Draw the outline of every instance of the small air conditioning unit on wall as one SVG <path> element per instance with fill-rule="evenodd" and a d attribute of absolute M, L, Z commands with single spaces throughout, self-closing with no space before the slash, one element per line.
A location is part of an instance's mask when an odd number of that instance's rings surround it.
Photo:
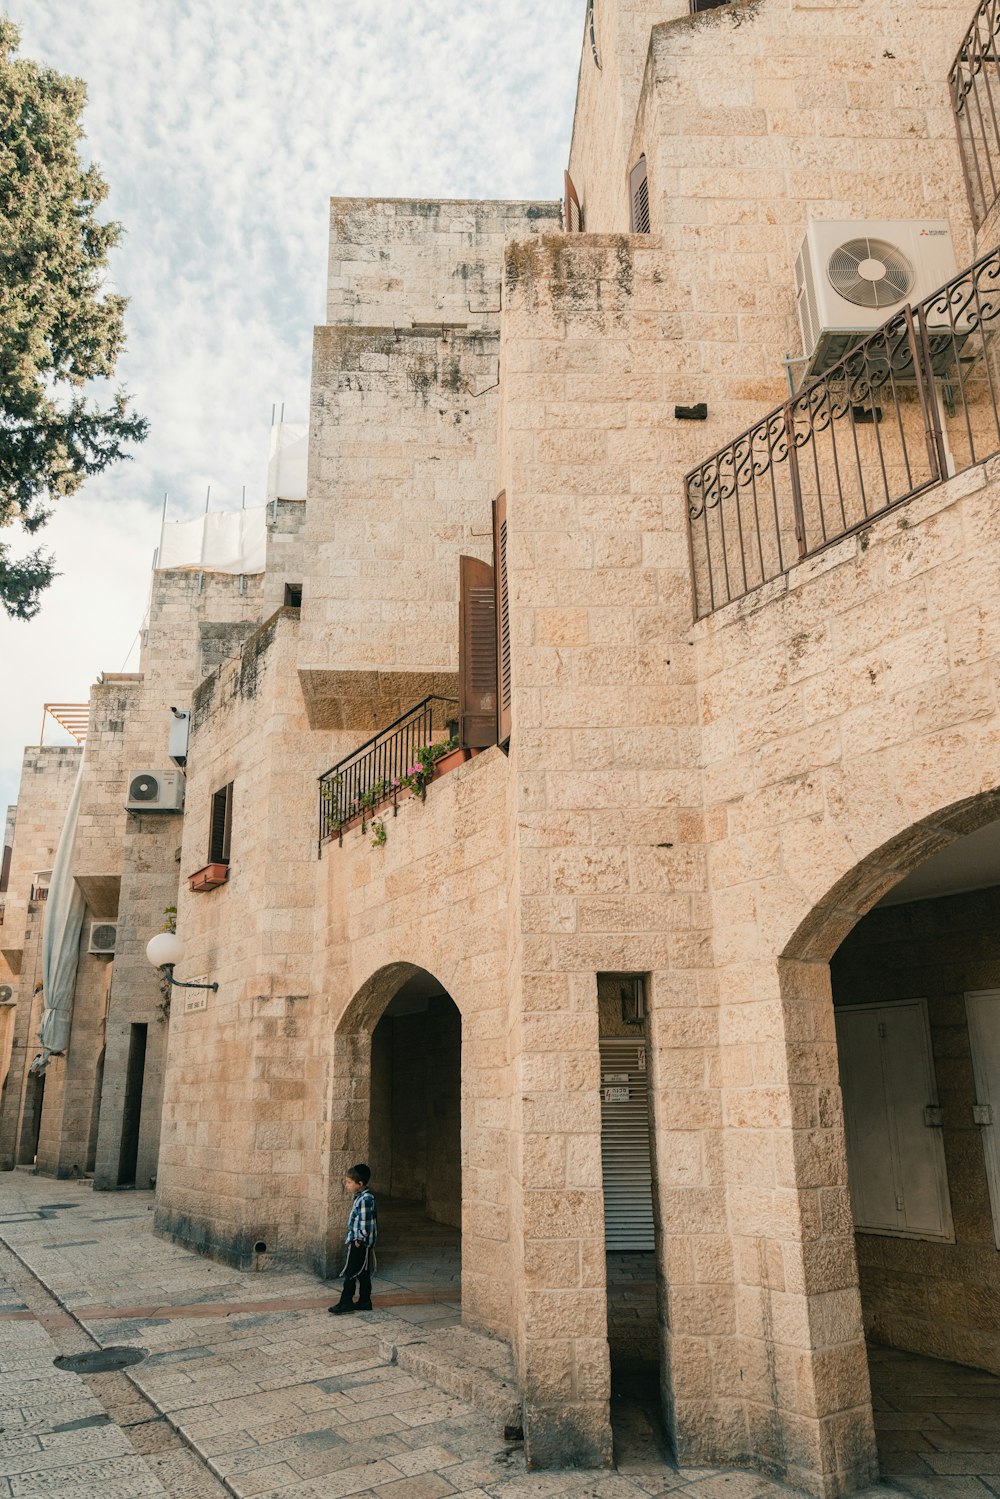
<path fill-rule="evenodd" d="M 808 377 L 821 373 L 843 358 L 854 343 L 889 320 L 902 306 L 922 301 L 956 274 L 957 266 L 949 221 L 929 219 L 923 220 L 811 221 L 796 263 L 797 304 Z"/>
<path fill-rule="evenodd" d="M 13 988 L 9 985 L 0 985 L 0 1008 L 9 1007 L 13 1006 L 15 1002 Z"/>
<path fill-rule="evenodd" d="M 103 921 L 92 921 L 90 927 L 88 953 L 92 955 L 114 955 L 116 948 L 117 928 L 115 923 Z"/>
<path fill-rule="evenodd" d="M 179 770 L 141 770 L 132 773 L 128 776 L 126 809 L 133 812 L 180 812 L 184 804 L 185 778 Z"/>

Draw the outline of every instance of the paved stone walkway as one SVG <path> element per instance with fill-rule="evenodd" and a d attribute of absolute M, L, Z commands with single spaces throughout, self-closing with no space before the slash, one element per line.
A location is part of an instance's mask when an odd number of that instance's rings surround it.
<path fill-rule="evenodd" d="M 751 1473 L 674 1467 L 658 1458 L 625 1452 L 617 1472 L 526 1472 L 521 1445 L 501 1439 L 497 1422 L 386 1359 L 385 1346 L 458 1321 L 456 1267 L 438 1254 L 432 1284 L 425 1268 L 394 1259 L 375 1290 L 383 1309 L 369 1316 L 332 1320 L 326 1313 L 333 1288 L 303 1273 L 242 1274 L 153 1237 L 151 1193 L 94 1194 L 87 1183 L 55 1182 L 20 1171 L 0 1176 L 0 1499 L 17 1496 L 112 1499 L 161 1494 L 190 1499 L 229 1494 L 241 1499 L 439 1499 L 457 1493 L 468 1499 L 630 1499 L 669 1494 L 679 1499 L 788 1499 L 790 1490 Z M 963 1407 L 926 1420 L 908 1447 L 924 1465 L 910 1491 L 927 1499 L 998 1499 L 1000 1465 L 962 1466 L 964 1448 L 948 1447 Z M 54 1366 L 55 1357 L 115 1346 L 143 1349 L 144 1359 L 122 1372 L 77 1375 Z M 882 1396 L 879 1409 L 895 1431 L 918 1429 L 900 1419 L 909 1408 Z M 981 1404 L 963 1408 L 976 1416 L 981 1439 L 993 1419 Z M 928 1395 L 942 1411 L 941 1364 L 926 1377 L 940 1382 Z M 983 1386 L 961 1400 L 993 1398 Z M 911 1477 L 893 1472 L 895 1483 L 911 1488 Z"/>

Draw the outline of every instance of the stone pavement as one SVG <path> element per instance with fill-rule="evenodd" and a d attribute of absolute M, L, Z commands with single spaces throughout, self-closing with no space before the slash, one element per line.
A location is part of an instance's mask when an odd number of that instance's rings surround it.
<path fill-rule="evenodd" d="M 438 1499 L 457 1493 L 468 1499 L 633 1499 L 670 1493 L 678 1499 L 785 1499 L 790 1491 L 753 1473 L 677 1468 L 655 1455 L 625 1453 L 616 1472 L 526 1472 L 520 1444 L 502 1439 L 497 1421 L 385 1357 L 387 1347 L 420 1347 L 421 1336 L 458 1322 L 456 1267 L 438 1254 L 434 1274 L 396 1259 L 375 1287 L 383 1309 L 369 1316 L 332 1320 L 326 1311 L 333 1288 L 306 1273 L 242 1273 L 194 1255 L 152 1236 L 152 1193 L 93 1194 L 87 1182 L 57 1182 L 20 1171 L 0 1176 L 0 1497 L 56 1495 L 108 1499 L 164 1494 L 189 1499 L 228 1494 L 244 1499 Z M 123 1371 L 79 1374 L 55 1367 L 56 1357 L 115 1347 L 142 1349 L 142 1359 Z M 934 1481 L 933 1475 L 977 1473 L 952 1462 L 943 1468 L 927 1463 L 919 1492 L 924 1499 L 957 1499 L 968 1492 L 959 1477 Z M 1000 1486 L 995 1477 L 978 1480 L 980 1499 L 996 1499 Z"/>

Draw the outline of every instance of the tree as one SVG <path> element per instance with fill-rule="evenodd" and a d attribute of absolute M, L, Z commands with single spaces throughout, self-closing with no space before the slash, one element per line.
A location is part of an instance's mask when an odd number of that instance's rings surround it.
<path fill-rule="evenodd" d="M 18 523 L 32 536 L 52 515 L 47 502 L 75 492 L 86 479 L 128 455 L 125 447 L 146 437 L 147 421 L 128 410 L 128 398 L 122 391 L 99 403 L 83 392 L 89 380 L 110 378 L 123 345 L 126 299 L 105 289 L 108 253 L 122 238 L 120 223 L 99 223 L 95 212 L 109 191 L 96 165 L 83 166 L 78 153 L 85 84 L 15 55 L 20 39 L 17 27 L 0 17 L 0 527 Z M 39 548 L 20 560 L 11 557 L 10 547 L 0 542 L 0 604 L 10 617 L 29 620 L 39 611 L 41 594 L 56 575 L 53 557 Z"/>

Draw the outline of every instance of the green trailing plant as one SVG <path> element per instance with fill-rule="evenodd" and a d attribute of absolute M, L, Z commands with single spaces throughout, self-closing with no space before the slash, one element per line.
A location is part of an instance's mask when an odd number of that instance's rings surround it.
<path fill-rule="evenodd" d="M 159 984 L 161 999 L 157 1009 L 157 1022 L 163 1024 L 168 1020 L 171 1007 L 172 986 L 171 979 L 167 972 L 161 969 L 159 975 Z M 176 933 L 177 907 L 172 905 L 164 908 L 164 922 L 160 929 L 161 932 Z"/>
<path fill-rule="evenodd" d="M 371 823 L 372 839 L 372 848 L 378 848 L 383 847 L 387 841 L 387 833 L 383 819 L 376 819 Z"/>
<path fill-rule="evenodd" d="M 459 747 L 459 741 L 456 735 L 436 744 L 426 745 L 417 750 L 414 764 L 409 767 L 401 782 L 424 801 L 426 795 L 426 788 L 433 778 L 436 762 Z"/>

